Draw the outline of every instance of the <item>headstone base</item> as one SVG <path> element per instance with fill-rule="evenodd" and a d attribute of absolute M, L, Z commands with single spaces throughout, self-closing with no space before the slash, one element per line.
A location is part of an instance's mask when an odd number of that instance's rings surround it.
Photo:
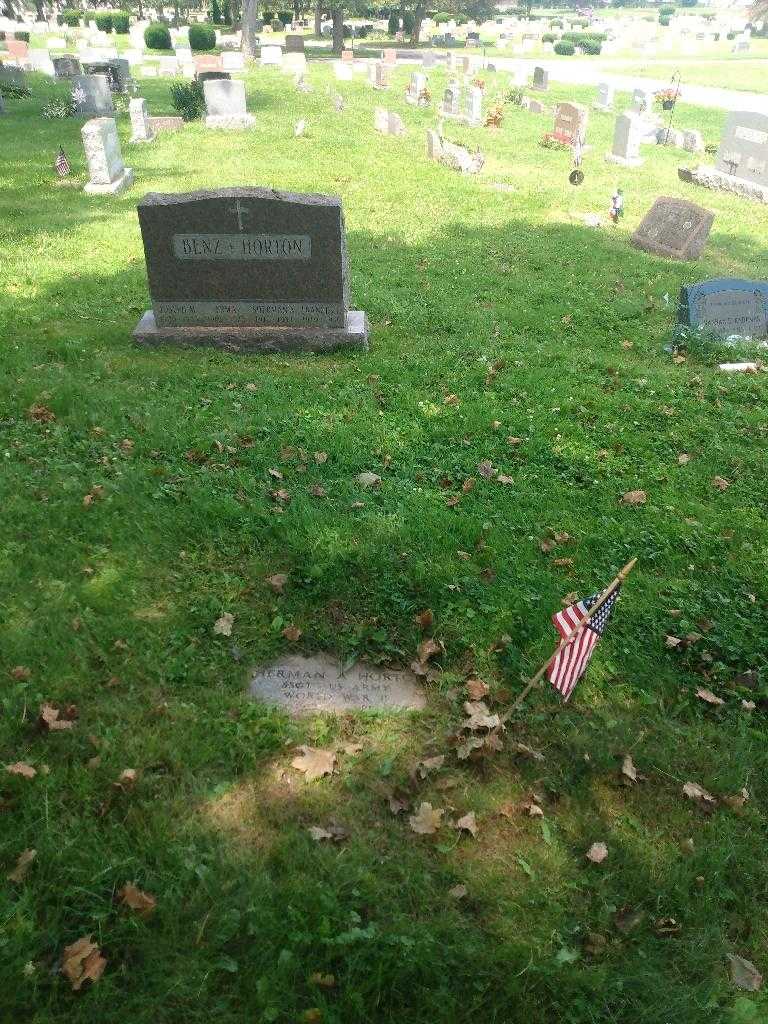
<path fill-rule="evenodd" d="M 130 144 L 147 143 L 154 142 L 157 137 L 155 133 L 150 130 L 150 133 L 146 136 L 132 136 L 129 140 Z"/>
<path fill-rule="evenodd" d="M 84 187 L 84 191 L 88 194 L 117 194 L 130 186 L 134 180 L 133 170 L 129 167 L 125 167 L 119 177 L 113 181 L 107 184 L 103 184 L 88 182 Z"/>
<path fill-rule="evenodd" d="M 233 130 L 242 130 L 253 126 L 257 123 L 254 116 L 249 114 L 241 115 L 208 115 L 205 119 L 205 126 L 209 128 Z"/>
<path fill-rule="evenodd" d="M 626 167 L 640 167 L 645 161 L 641 158 L 624 158 L 612 153 L 605 153 L 605 161 L 614 164 Z"/>
<path fill-rule="evenodd" d="M 345 328 L 279 326 L 246 326 L 234 325 L 158 327 L 152 310 L 148 310 L 142 317 L 133 333 L 134 340 L 139 344 L 148 346 L 174 344 L 197 347 L 215 347 L 226 351 L 253 354 L 276 352 L 326 352 L 344 348 L 368 349 L 369 325 L 364 311 L 347 311 Z"/>
<path fill-rule="evenodd" d="M 718 170 L 712 166 L 700 166 L 693 168 L 680 168 L 678 174 L 682 169 L 687 172 L 684 179 L 693 183 L 710 189 L 730 192 L 753 201 L 764 203 L 768 203 L 768 187 L 733 176 Z"/>

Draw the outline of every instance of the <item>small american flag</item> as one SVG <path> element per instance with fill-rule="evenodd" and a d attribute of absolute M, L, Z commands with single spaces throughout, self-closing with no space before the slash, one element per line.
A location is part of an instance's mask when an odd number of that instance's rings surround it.
<path fill-rule="evenodd" d="M 59 177 L 64 177 L 70 175 L 71 168 L 68 160 L 62 148 L 60 147 L 59 152 L 54 164 L 55 170 Z"/>
<path fill-rule="evenodd" d="M 575 634 L 573 641 L 564 645 L 558 652 L 555 658 L 547 670 L 547 677 L 566 702 L 576 685 L 585 672 L 594 648 L 606 627 L 620 590 L 620 586 L 616 586 L 609 596 L 593 616 Z M 601 591 L 554 614 L 551 619 L 563 640 L 568 640 L 581 620 L 602 597 Z"/>

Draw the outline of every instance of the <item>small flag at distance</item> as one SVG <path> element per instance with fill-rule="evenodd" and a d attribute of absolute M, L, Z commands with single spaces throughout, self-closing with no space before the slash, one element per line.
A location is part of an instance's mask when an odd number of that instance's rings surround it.
<path fill-rule="evenodd" d="M 59 177 L 64 177 L 70 175 L 71 168 L 68 160 L 62 148 L 60 147 L 58 155 L 56 158 L 54 166 Z"/>
<path fill-rule="evenodd" d="M 561 693 L 565 702 L 569 699 L 574 688 L 585 672 L 594 648 L 606 627 L 620 590 L 618 584 L 593 615 L 581 628 L 577 628 L 580 621 L 602 598 L 603 592 L 596 593 L 554 614 L 552 620 L 563 641 L 568 641 L 573 634 L 573 639 L 562 646 L 547 670 L 547 676 L 556 690 Z"/>

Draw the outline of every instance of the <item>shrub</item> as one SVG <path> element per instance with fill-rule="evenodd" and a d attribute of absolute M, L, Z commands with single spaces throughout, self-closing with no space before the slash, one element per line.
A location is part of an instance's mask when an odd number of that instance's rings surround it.
<path fill-rule="evenodd" d="M 560 20 L 552 20 L 550 24 L 551 28 L 557 28 L 562 29 L 563 27 L 563 22 Z"/>
<path fill-rule="evenodd" d="M 194 120 L 200 116 L 204 108 L 204 96 L 202 83 L 198 81 L 190 82 L 174 82 L 170 88 L 171 101 L 174 107 L 179 113 L 185 122 Z"/>
<path fill-rule="evenodd" d="M 221 24 L 222 20 L 221 11 L 218 0 L 211 0 L 210 13 L 211 21 L 215 24 Z"/>
<path fill-rule="evenodd" d="M 388 35 L 394 36 L 400 27 L 400 20 L 398 14 L 395 12 L 391 12 L 388 18 L 387 31 Z"/>
<path fill-rule="evenodd" d="M 554 44 L 554 52 L 560 55 L 574 55 L 575 51 L 575 46 L 573 42 L 566 40 L 561 40 Z"/>
<path fill-rule="evenodd" d="M 78 27 L 82 17 L 82 12 L 78 10 L 64 10 L 61 15 L 63 23 L 64 24 L 70 27 Z"/>
<path fill-rule="evenodd" d="M 362 39 L 366 38 L 369 34 L 370 30 L 369 26 L 364 25 L 360 26 L 356 29 L 356 36 Z"/>
<path fill-rule="evenodd" d="M 160 23 L 152 23 L 144 30 L 144 38 L 146 46 L 150 49 L 155 49 L 164 50 L 172 48 L 170 33 L 168 27 Z"/>
<path fill-rule="evenodd" d="M 736 33 L 733 31 L 729 31 L 726 36 L 727 40 L 734 40 L 736 37 Z"/>
<path fill-rule="evenodd" d="M 214 48 L 216 44 L 216 35 L 215 30 L 212 26 L 201 24 L 194 24 L 189 27 L 189 46 L 192 51 L 201 51 L 210 50 Z"/>
<path fill-rule="evenodd" d="M 112 13 L 112 21 L 113 31 L 117 34 L 126 35 L 129 31 L 129 14 L 121 12 Z"/>
<path fill-rule="evenodd" d="M 660 26 L 665 27 L 669 26 L 670 22 L 670 17 L 667 15 L 660 15 L 658 22 Z"/>
<path fill-rule="evenodd" d="M 289 11 L 280 11 L 277 16 L 280 21 L 285 25 L 289 25 L 293 23 L 293 13 Z"/>
<path fill-rule="evenodd" d="M 402 23 L 402 27 L 404 32 L 407 36 L 411 36 L 415 29 L 415 17 L 412 11 L 406 11 L 403 16 Z"/>
<path fill-rule="evenodd" d="M 350 38 L 353 36 L 353 32 L 352 27 L 344 23 L 342 27 L 342 32 L 343 38 Z"/>
<path fill-rule="evenodd" d="M 554 33 L 548 32 L 547 33 L 543 33 L 542 38 L 542 43 L 554 43 L 558 37 Z"/>
<path fill-rule="evenodd" d="M 598 40 L 589 38 L 591 39 L 585 39 L 581 41 L 580 45 L 585 55 L 599 55 L 601 52 L 602 43 Z"/>
<path fill-rule="evenodd" d="M 274 20 L 275 16 L 274 12 L 270 11 L 265 11 L 263 15 L 263 20 L 265 24 L 269 24 Z"/>
<path fill-rule="evenodd" d="M 28 43 L 30 39 L 30 33 L 26 31 L 18 31 L 14 33 L 14 39 Z"/>
<path fill-rule="evenodd" d="M 670 16 L 674 14 L 675 10 L 674 6 L 668 5 L 670 6 L 660 6 L 659 11 L 660 16 Z"/>
<path fill-rule="evenodd" d="M 445 12 L 439 12 L 435 14 L 433 21 L 438 25 L 446 23 L 451 20 L 451 16 Z"/>
<path fill-rule="evenodd" d="M 232 25 L 232 6 L 230 0 L 223 0 L 221 7 L 221 16 L 222 20 L 225 25 Z"/>
<path fill-rule="evenodd" d="M 111 13 L 97 12 L 94 18 L 97 28 L 100 32 L 111 33 L 113 29 L 113 16 Z"/>
<path fill-rule="evenodd" d="M 5 99 L 18 99 L 30 97 L 31 93 L 28 87 L 24 86 L 17 86 L 4 81 L 0 81 L 0 95 Z"/>
<path fill-rule="evenodd" d="M 516 86 L 508 90 L 504 98 L 507 103 L 520 107 L 522 103 L 524 95 L 524 88 L 520 86 Z"/>

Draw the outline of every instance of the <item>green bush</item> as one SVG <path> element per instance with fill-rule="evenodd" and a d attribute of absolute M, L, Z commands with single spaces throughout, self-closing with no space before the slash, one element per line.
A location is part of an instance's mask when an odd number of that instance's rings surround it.
<path fill-rule="evenodd" d="M 554 52 L 560 55 L 574 55 L 575 51 L 575 44 L 567 40 L 561 40 L 554 44 Z"/>
<path fill-rule="evenodd" d="M 727 41 L 728 40 L 734 40 L 736 37 L 736 33 L 733 31 L 729 31 L 726 36 Z"/>
<path fill-rule="evenodd" d="M 70 27 L 78 27 L 80 24 L 82 16 L 82 12 L 78 10 L 64 10 L 61 15 L 63 23 L 64 24 Z"/>
<path fill-rule="evenodd" d="M 263 20 L 264 24 L 270 24 L 275 17 L 274 12 L 268 11 L 263 12 Z"/>
<path fill-rule="evenodd" d="M 100 32 L 111 33 L 113 29 L 113 16 L 111 13 L 97 12 L 94 18 L 97 28 Z"/>
<path fill-rule="evenodd" d="M 577 45 L 582 45 L 584 41 L 592 41 L 601 43 L 607 40 L 607 33 L 587 32 L 578 32 L 571 31 L 563 33 L 562 39 L 573 42 Z"/>
<path fill-rule="evenodd" d="M 190 82 L 175 82 L 170 86 L 171 103 L 185 122 L 194 120 L 201 116 L 205 105 L 204 101 L 203 84 L 198 81 Z"/>
<path fill-rule="evenodd" d="M 280 21 L 285 25 L 290 25 L 293 21 L 293 13 L 289 11 L 280 11 L 277 16 Z"/>
<path fill-rule="evenodd" d="M 172 48 L 170 33 L 168 27 L 160 23 L 152 23 L 144 30 L 144 40 L 146 45 L 149 49 L 166 50 Z"/>
<path fill-rule="evenodd" d="M 222 20 L 225 25 L 232 25 L 232 5 L 230 0 L 223 0 L 221 7 L 221 16 Z"/>
<path fill-rule="evenodd" d="M 542 34 L 542 43 L 554 43 L 558 37 L 554 33 L 548 32 Z"/>
<path fill-rule="evenodd" d="M 127 13 L 119 12 L 112 13 L 112 21 L 113 29 L 116 34 L 124 35 L 129 33 L 129 16 Z"/>
<path fill-rule="evenodd" d="M 212 26 L 201 24 L 194 24 L 189 27 L 189 46 L 192 51 L 204 51 L 213 49 L 216 44 L 216 35 L 215 30 Z"/>
<path fill-rule="evenodd" d="M 388 35 L 393 36 L 399 31 L 400 25 L 400 20 L 399 15 L 395 12 L 391 12 L 388 18 L 387 29 Z"/>
<path fill-rule="evenodd" d="M 686 7 L 692 7 L 697 6 L 698 0 L 681 0 L 681 6 Z"/>
<path fill-rule="evenodd" d="M 14 39 L 28 43 L 30 39 L 30 33 L 26 31 L 18 31 L 14 33 Z"/>
<path fill-rule="evenodd" d="M 662 15 L 660 14 L 658 22 L 660 26 L 665 27 L 669 26 L 670 22 L 670 17 L 667 15 Z"/>
<path fill-rule="evenodd" d="M 659 12 L 660 16 L 664 16 L 668 17 L 674 14 L 675 10 L 675 7 L 670 5 L 666 5 L 659 8 Z"/>
<path fill-rule="evenodd" d="M 452 19 L 449 13 L 444 12 L 435 13 L 434 20 L 437 25 L 446 23 Z"/>
<path fill-rule="evenodd" d="M 284 30 L 284 26 L 282 22 L 278 18 L 274 18 L 271 22 L 270 26 L 273 32 L 281 32 Z"/>
<path fill-rule="evenodd" d="M 45 119 L 61 119 L 74 116 L 76 112 L 76 105 L 74 101 L 71 97 L 65 98 L 56 97 L 51 99 L 45 104 L 41 110 L 41 116 Z"/>

